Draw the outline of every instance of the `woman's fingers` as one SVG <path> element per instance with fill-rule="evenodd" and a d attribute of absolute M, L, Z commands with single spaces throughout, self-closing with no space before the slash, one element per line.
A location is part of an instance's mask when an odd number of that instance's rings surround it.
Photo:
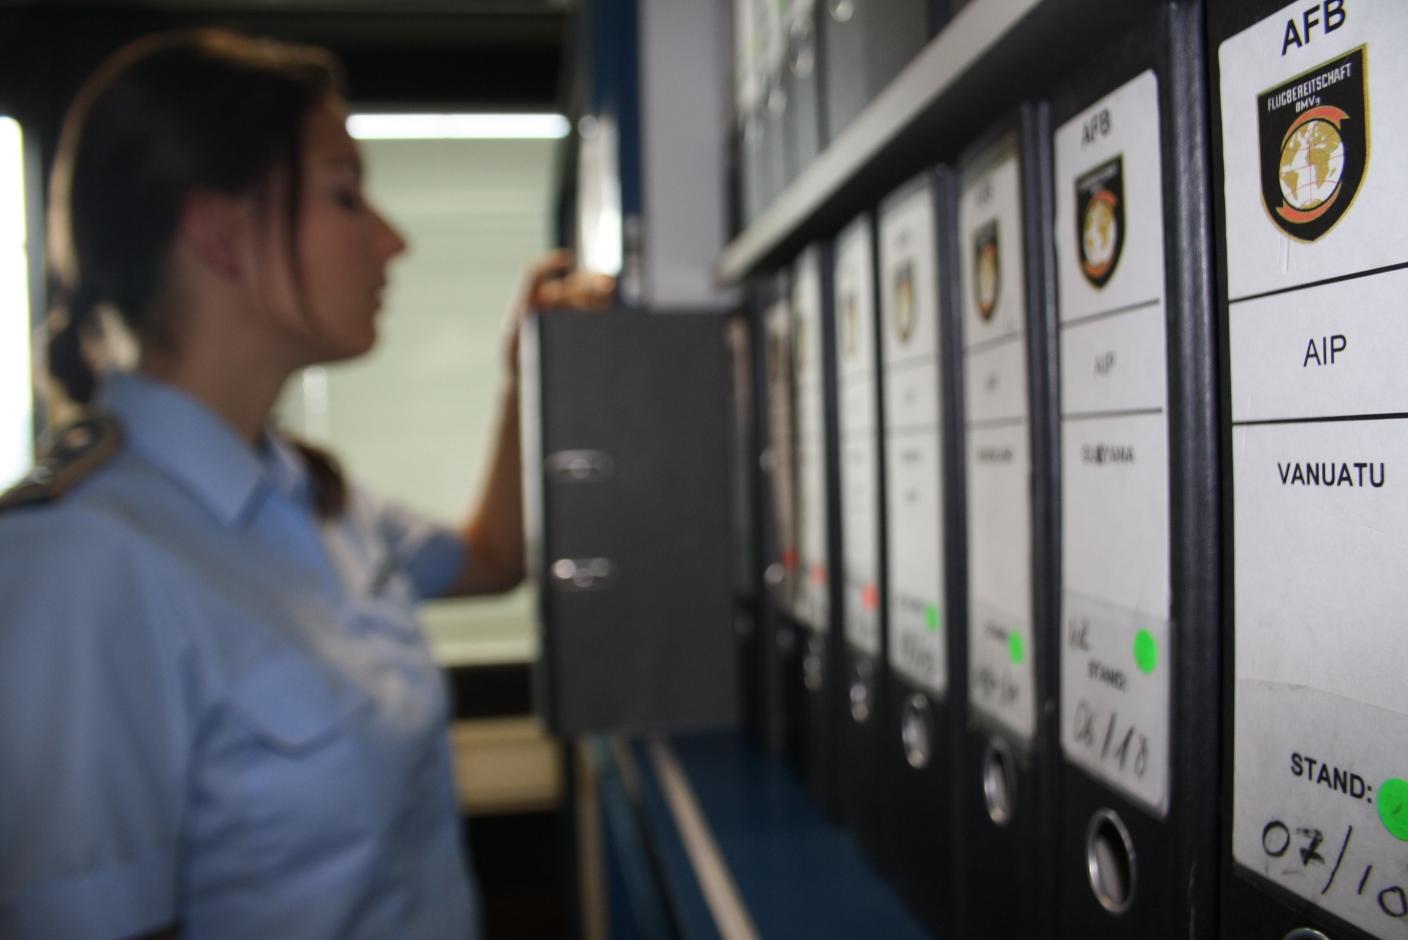
<path fill-rule="evenodd" d="M 570 251 L 556 250 L 546 255 L 530 266 L 525 276 L 523 292 L 509 312 L 505 327 L 505 356 L 508 372 L 511 376 L 517 373 L 519 332 L 522 321 L 533 311 L 569 309 L 602 310 L 609 306 L 614 296 L 616 283 L 615 278 L 603 274 L 573 269 L 574 259 Z"/>
<path fill-rule="evenodd" d="M 557 249 L 550 252 L 539 259 L 530 267 L 527 280 L 530 292 L 546 281 L 560 277 L 570 271 L 574 263 L 573 253 L 565 249 Z"/>
<path fill-rule="evenodd" d="M 598 309 L 608 305 L 614 293 L 615 279 L 600 273 L 577 270 L 556 278 L 545 280 L 537 284 L 528 304 L 532 309 L 543 310 L 571 308 L 588 309 Z"/>

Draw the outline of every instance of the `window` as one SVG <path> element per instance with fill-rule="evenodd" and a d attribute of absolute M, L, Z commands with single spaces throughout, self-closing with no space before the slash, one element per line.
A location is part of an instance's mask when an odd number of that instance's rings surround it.
<path fill-rule="evenodd" d="M 280 418 L 288 429 L 332 446 L 357 483 L 447 521 L 457 523 L 476 492 L 503 376 L 505 312 L 518 291 L 526 264 L 551 246 L 550 188 L 558 137 L 567 131 L 566 119 L 524 121 L 498 114 L 487 126 L 474 116 L 352 115 L 348 131 L 361 140 L 369 196 L 409 240 L 410 253 L 393 263 L 375 351 L 359 360 L 308 369 L 290 383 L 280 407 Z M 436 655 L 448 665 L 532 659 L 535 648 L 531 595 L 520 591 L 508 597 L 436 602 L 422 611 L 422 621 Z M 529 133 L 540 123 L 553 133 Z"/>
<path fill-rule="evenodd" d="M 0 115 L 0 488 L 7 487 L 30 468 L 33 460 L 33 394 L 31 378 L 31 323 L 23 145 L 21 128 L 14 119 Z"/>

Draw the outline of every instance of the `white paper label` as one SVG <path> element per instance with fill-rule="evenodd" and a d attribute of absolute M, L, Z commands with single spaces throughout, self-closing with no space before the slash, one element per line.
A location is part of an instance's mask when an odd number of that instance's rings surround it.
<path fill-rule="evenodd" d="M 1153 71 L 1146 71 L 1091 105 L 1058 128 L 1054 136 L 1056 202 L 1055 243 L 1058 259 L 1059 320 L 1063 325 L 1095 316 L 1113 317 L 1130 308 L 1141 307 L 1162 297 L 1165 272 L 1162 212 L 1158 81 Z"/>
<path fill-rule="evenodd" d="M 1028 410 L 1027 345 L 1025 333 L 1003 336 L 991 344 L 965 350 L 965 420 L 971 425 L 999 425 L 1025 421 Z M 1020 249 L 1014 246 L 1013 252 L 1020 256 Z"/>
<path fill-rule="evenodd" d="M 1034 656 L 1031 617 L 1031 464 L 1028 428 L 1026 322 L 1019 157 L 1014 136 L 997 145 L 965 171 L 960 184 L 959 223 L 962 329 L 965 363 L 965 412 L 968 522 L 969 660 L 970 704 L 976 714 L 1001 726 L 1029 746 L 1035 731 Z"/>
<path fill-rule="evenodd" d="M 734 39 L 734 73 L 736 110 L 739 115 L 746 115 L 752 111 L 761 97 L 762 72 L 759 68 L 761 39 L 756 39 L 755 8 L 763 0 L 734 0 L 733 7 Z"/>
<path fill-rule="evenodd" d="M 796 405 L 797 442 L 798 588 L 795 598 L 795 615 L 806 628 L 823 633 L 828 629 L 829 613 L 828 522 L 826 514 L 826 430 L 824 414 L 823 358 L 820 271 L 816 248 L 806 250 L 793 269 L 792 290 L 793 327 L 792 342 Z"/>
<path fill-rule="evenodd" d="M 926 180 L 884 207 L 879 223 L 881 284 L 882 360 L 884 379 L 888 570 L 887 603 L 889 639 L 888 658 L 893 670 L 942 700 L 947 691 L 946 620 L 943 603 L 942 486 L 940 434 L 937 263 L 932 185 Z"/>
<path fill-rule="evenodd" d="M 1219 50 L 1229 291 L 1232 300 L 1408 261 L 1408 214 L 1403 211 L 1408 185 L 1399 157 L 1408 151 L 1408 121 L 1403 120 L 1403 95 L 1408 86 L 1408 5 L 1398 0 L 1361 0 L 1316 4 L 1307 1 L 1291 5 L 1223 43 Z"/>
<path fill-rule="evenodd" d="M 878 387 L 876 369 L 873 255 L 869 220 L 861 217 L 850 225 L 838 236 L 835 260 L 836 344 L 839 408 L 840 475 L 844 576 L 844 634 L 849 644 L 872 657 L 880 653 L 878 562 L 880 522 L 878 440 Z"/>
<path fill-rule="evenodd" d="M 1379 938 L 1408 938 L 1408 644 L 1404 644 L 1408 550 L 1408 419 L 1408 400 L 1400 354 L 1408 345 L 1408 323 L 1402 315 L 1408 228 L 1402 209 L 1408 180 L 1395 163 L 1408 139 L 1408 6 L 1396 0 L 1345 0 L 1291 5 L 1225 42 L 1220 49 L 1233 405 L 1234 677 L 1233 855 L 1238 864 Z"/>
<path fill-rule="evenodd" d="M 1166 425 L 1160 415 L 1063 422 L 1063 567 L 1061 669 L 1061 741 L 1066 759 L 1161 815 L 1167 812 L 1171 673 L 1175 667 L 1177 646 L 1169 626 L 1168 454 Z"/>
<path fill-rule="evenodd" d="M 1408 268 L 1386 274 L 1273 295 L 1236 304 L 1230 322 L 1231 359 L 1234 364 L 1232 414 L 1235 421 L 1396 413 L 1408 410 L 1408 371 L 1404 362 L 1404 328 L 1402 312 L 1408 293 Z"/>
<path fill-rule="evenodd" d="M 1163 409 L 1167 400 L 1166 334 L 1166 313 L 1162 298 L 1107 318 L 1096 317 L 1062 326 L 1060 333 L 1061 365 L 1061 408 L 1065 414 L 1088 414 L 1104 412 L 1113 408 L 1144 411 Z M 1068 267 L 1062 267 L 1068 278 L 1073 274 Z"/>
<path fill-rule="evenodd" d="M 1030 534 L 1031 530 L 1029 430 L 1024 423 L 1011 426 L 968 430 L 967 464 L 969 529 L 968 544 L 970 606 L 968 622 L 970 702 L 974 712 L 1002 726 L 1027 745 L 1035 735 L 1035 683 L 1032 658 L 1039 653 L 1032 643 Z"/>
<path fill-rule="evenodd" d="M 1059 289 L 1062 402 L 1062 544 L 1061 741 L 1065 758 L 1160 815 L 1167 812 L 1171 673 L 1169 525 L 1165 271 L 1158 88 L 1156 75 L 1148 70 L 1097 101 L 1057 129 L 1054 138 L 1056 200 L 1055 241 Z"/>
<path fill-rule="evenodd" d="M 1234 428 L 1236 670 L 1233 851 L 1237 862 L 1379 937 L 1408 937 L 1408 915 L 1399 899 L 1408 886 L 1408 722 L 1404 713 L 1408 656 L 1404 625 L 1408 602 L 1408 420 L 1245 426 Z"/>

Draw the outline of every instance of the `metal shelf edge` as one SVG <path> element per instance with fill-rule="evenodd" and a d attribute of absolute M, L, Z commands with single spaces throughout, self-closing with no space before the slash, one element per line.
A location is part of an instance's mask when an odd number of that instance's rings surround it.
<path fill-rule="evenodd" d="M 937 99 L 976 62 L 1043 0 L 985 0 L 967 5 L 822 153 L 788 186 L 759 217 L 726 246 L 715 269 L 720 284 L 739 284 L 778 243 L 808 220 L 846 182 Z"/>

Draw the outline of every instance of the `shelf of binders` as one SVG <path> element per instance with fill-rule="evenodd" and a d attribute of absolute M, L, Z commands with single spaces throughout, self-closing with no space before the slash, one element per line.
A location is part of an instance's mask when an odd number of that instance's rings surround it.
<path fill-rule="evenodd" d="M 870 207 L 918 171 L 954 157 L 978 135 L 1022 101 L 1038 97 L 1073 68 L 1099 57 L 1110 42 L 1117 41 L 1157 0 L 974 0 L 962 6 L 922 50 L 754 219 L 727 244 L 715 268 L 720 282 L 733 285 L 791 262 L 810 241 L 835 234 L 858 213 Z M 835 68 L 837 64 L 823 61 L 821 68 Z"/>

